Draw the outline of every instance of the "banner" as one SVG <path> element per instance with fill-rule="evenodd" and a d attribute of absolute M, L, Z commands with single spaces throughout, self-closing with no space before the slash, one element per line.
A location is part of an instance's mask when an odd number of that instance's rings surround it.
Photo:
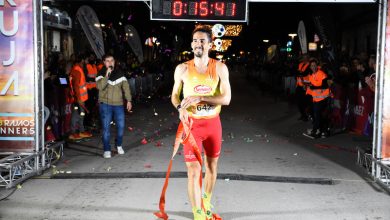
<path fill-rule="evenodd" d="M 93 50 L 98 58 L 101 59 L 105 53 L 102 32 L 100 25 L 100 23 L 96 14 L 92 8 L 84 5 L 79 8 L 76 14 L 76 16 Z"/>
<path fill-rule="evenodd" d="M 370 117 L 374 110 L 374 93 L 367 87 L 366 87 L 358 91 L 357 98 L 357 102 L 353 109 L 353 113 L 355 118 L 354 123 L 354 125 L 351 130 L 358 134 L 364 134 L 365 129 L 369 121 Z"/>
<path fill-rule="evenodd" d="M 35 118 L 34 107 L 35 87 L 34 83 L 36 74 L 34 73 L 36 58 L 34 55 L 34 25 L 33 4 L 32 0 L 16 1 L 7 0 L 9 1 L 0 1 L 0 98 L 0 152 L 32 152 L 35 148 L 35 144 L 34 140 L 35 134 Z"/>
<path fill-rule="evenodd" d="M 325 21 L 327 20 L 320 16 L 314 16 L 314 19 L 313 17 L 315 28 L 317 29 L 318 33 L 323 45 L 322 51 L 322 55 L 323 59 L 329 63 L 329 67 L 334 73 L 337 67 L 335 52 L 334 53 L 334 48 L 329 37 L 329 32 L 330 32 L 327 27 L 330 25 L 326 26 L 325 23 L 329 24 L 329 20 L 328 22 Z"/>
<path fill-rule="evenodd" d="M 128 43 L 132 49 L 134 54 L 137 56 L 139 62 L 142 63 L 144 58 L 143 55 L 142 45 L 137 31 L 134 27 L 130 25 L 126 25 L 125 27 L 125 31 Z"/>
<path fill-rule="evenodd" d="M 381 136 L 382 140 L 382 155 L 381 155 L 383 159 L 390 159 L 390 96 L 389 92 L 390 86 L 390 6 L 388 3 L 387 8 L 387 20 L 386 24 L 385 47 L 384 77 L 383 100 L 383 105 L 382 114 L 383 112 L 382 121 L 382 134 Z"/>
<path fill-rule="evenodd" d="M 307 44 L 308 46 L 307 41 L 306 32 L 305 28 L 304 23 L 303 21 L 300 21 L 298 27 L 297 34 L 299 38 L 300 46 L 301 46 L 302 54 L 306 54 L 307 52 Z"/>

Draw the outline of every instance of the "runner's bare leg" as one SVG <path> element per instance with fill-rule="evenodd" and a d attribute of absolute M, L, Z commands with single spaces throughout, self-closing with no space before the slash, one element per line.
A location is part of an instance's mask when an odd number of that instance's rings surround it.
<path fill-rule="evenodd" d="M 217 169 L 218 161 L 219 157 L 213 158 L 205 156 L 205 169 L 206 167 L 204 186 L 205 184 L 205 192 L 209 194 L 211 194 L 212 193 L 216 182 L 217 174 Z"/>
<path fill-rule="evenodd" d="M 199 183 L 200 174 L 201 170 L 201 167 L 198 161 L 194 162 L 186 162 L 188 179 L 188 194 L 192 207 L 202 208 L 201 207 L 201 189 Z"/>

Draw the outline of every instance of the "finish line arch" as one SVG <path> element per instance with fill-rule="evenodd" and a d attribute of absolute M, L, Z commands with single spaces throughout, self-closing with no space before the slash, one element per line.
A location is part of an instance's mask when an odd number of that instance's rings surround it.
<path fill-rule="evenodd" d="M 8 117 L 29 117 L 33 122 L 34 133 L 27 137 L 13 136 L 6 137 L 2 136 L 0 139 L 0 153 L 10 155 L 16 163 L 21 160 L 31 160 L 34 165 L 22 172 L 26 174 L 16 181 L 8 180 L 1 184 L 0 186 L 12 187 L 23 180 L 41 172 L 41 171 L 50 166 L 51 162 L 47 160 L 46 150 L 44 141 L 43 120 L 43 54 L 42 50 L 43 44 L 42 6 L 43 2 L 55 2 L 55 0 L 42 0 L 38 1 L 28 0 L 23 2 L 28 5 L 31 12 L 19 10 L 17 2 L 13 0 L 0 0 L 0 24 L 2 35 L 0 35 L 1 42 L 9 42 L 9 44 L 4 44 L 0 45 L 2 51 L 12 51 L 9 58 L 0 57 L 2 61 L 2 71 L 5 71 L 12 63 L 13 56 L 19 56 L 16 52 L 12 53 L 15 49 L 15 42 L 6 38 L 12 35 L 18 40 L 17 32 L 13 33 L 3 27 L 4 21 L 12 18 L 3 16 L 13 13 L 14 20 L 19 16 L 27 16 L 33 25 L 33 30 L 27 32 L 33 36 L 28 44 L 31 49 L 27 51 L 28 55 L 33 61 L 33 67 L 30 72 L 22 71 L 17 74 L 18 79 L 23 78 L 23 74 L 29 74 L 34 76 L 32 81 L 33 83 L 32 95 L 27 99 L 33 107 L 33 112 L 10 112 L 2 108 L 8 104 L 1 105 L 0 110 L 0 121 L 9 120 Z M 377 180 L 388 189 L 390 189 L 390 172 L 388 168 L 390 161 L 390 95 L 383 92 L 390 90 L 390 35 L 386 33 L 386 29 L 390 33 L 389 14 L 390 9 L 387 0 L 382 0 L 378 1 L 372 0 L 247 0 L 247 2 L 256 3 L 330 3 L 379 3 L 378 30 L 376 94 L 375 99 L 375 117 L 374 130 L 373 151 L 371 155 L 367 155 L 363 153 L 359 153 L 359 160 L 365 161 L 367 166 L 371 165 L 369 171 L 373 178 Z M 132 1 L 144 2 L 150 6 L 155 0 L 148 1 L 134 0 L 94 0 L 96 1 L 113 2 Z M 10 77 L 5 81 L 1 78 L 0 85 L 7 84 L 14 84 L 20 82 L 13 77 Z M 9 149 L 19 144 L 26 147 L 18 153 Z M 5 92 L 0 98 L 0 102 L 5 103 L 2 99 L 9 95 Z M 22 23 L 17 27 L 21 30 L 28 23 Z M 0 160 L 0 165 L 6 163 L 6 161 Z M 14 92 L 15 100 L 19 94 Z M 20 153 L 28 156 L 23 158 Z M 12 105 L 13 101 L 6 100 Z M 15 84 L 14 89 L 19 88 Z"/>

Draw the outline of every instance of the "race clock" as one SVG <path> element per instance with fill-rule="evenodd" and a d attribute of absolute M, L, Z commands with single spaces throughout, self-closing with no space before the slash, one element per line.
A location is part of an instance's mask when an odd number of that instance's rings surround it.
<path fill-rule="evenodd" d="M 246 22 L 247 18 L 247 0 L 152 0 L 151 9 L 151 20 L 170 20 L 193 21 L 207 21 L 230 22 Z"/>

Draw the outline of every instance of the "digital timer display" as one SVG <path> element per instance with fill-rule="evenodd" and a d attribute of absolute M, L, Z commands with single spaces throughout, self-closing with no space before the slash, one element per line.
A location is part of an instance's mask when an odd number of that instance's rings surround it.
<path fill-rule="evenodd" d="M 247 12 L 247 0 L 152 0 L 151 20 L 178 20 L 201 21 L 214 21 L 237 22 L 246 22 Z"/>

